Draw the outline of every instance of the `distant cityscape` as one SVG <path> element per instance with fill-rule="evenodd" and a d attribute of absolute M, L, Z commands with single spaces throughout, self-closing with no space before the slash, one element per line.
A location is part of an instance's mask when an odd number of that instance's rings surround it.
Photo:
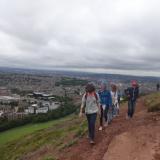
<path fill-rule="evenodd" d="M 110 83 L 116 83 L 123 97 L 124 91 L 130 84 L 130 80 L 135 79 L 139 82 L 140 90 L 142 94 L 150 93 L 156 90 L 156 84 L 160 82 L 160 78 L 154 77 L 147 77 L 127 76 L 119 75 L 103 74 L 99 74 L 68 72 L 47 71 L 33 70 L 14 69 L 4 68 L 0 68 L 0 117 L 6 117 L 10 120 L 21 118 L 29 114 L 44 114 L 48 112 L 56 109 L 61 106 L 64 102 L 60 100 L 60 97 L 69 97 L 73 99 L 73 104 L 80 105 L 82 94 L 85 92 L 84 87 L 88 82 L 93 82 L 96 86 L 98 91 L 100 81 L 106 81 L 110 88 Z"/>

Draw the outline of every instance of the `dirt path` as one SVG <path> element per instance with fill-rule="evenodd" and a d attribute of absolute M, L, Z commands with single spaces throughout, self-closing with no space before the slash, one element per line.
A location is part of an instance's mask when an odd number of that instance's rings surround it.
<path fill-rule="evenodd" d="M 89 144 L 87 138 L 83 138 L 75 145 L 71 147 L 66 149 L 61 155 L 59 159 L 62 160 L 145 160 L 160 160 L 160 118 L 159 120 L 160 114 L 158 113 L 155 114 L 151 113 L 147 113 L 146 108 L 144 104 L 142 97 L 137 104 L 136 112 L 134 118 L 130 120 L 126 120 L 125 117 L 127 108 L 125 105 L 121 110 L 120 116 L 114 119 L 111 125 L 110 125 L 102 132 L 98 131 L 98 126 L 96 133 L 96 145 L 92 146 Z"/>

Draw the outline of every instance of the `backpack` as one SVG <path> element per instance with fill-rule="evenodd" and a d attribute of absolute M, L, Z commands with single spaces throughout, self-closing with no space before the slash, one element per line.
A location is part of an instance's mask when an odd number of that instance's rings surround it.
<path fill-rule="evenodd" d="M 87 97 L 87 93 L 85 93 L 85 104 L 83 108 L 83 111 L 81 112 L 85 113 L 86 103 Z M 96 102 L 98 106 L 97 100 L 98 102 L 98 97 L 96 93 L 97 92 L 94 92 L 94 97 L 96 98 Z"/>

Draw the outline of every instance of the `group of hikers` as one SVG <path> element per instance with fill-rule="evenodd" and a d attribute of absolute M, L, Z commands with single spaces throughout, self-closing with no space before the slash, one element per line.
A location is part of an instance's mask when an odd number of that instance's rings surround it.
<path fill-rule="evenodd" d="M 99 117 L 100 122 L 99 131 L 101 131 L 111 123 L 114 117 L 118 116 L 120 112 L 119 113 L 120 103 L 120 96 L 117 85 L 115 84 L 111 84 L 111 92 L 110 89 L 107 89 L 107 84 L 103 82 L 100 85 L 100 89 L 97 93 L 94 84 L 90 83 L 86 85 L 85 89 L 85 93 L 82 98 L 82 102 L 79 115 L 81 118 L 84 113 L 86 115 L 88 123 L 88 136 L 90 144 L 95 144 L 95 127 L 97 116 L 98 114 L 100 118 Z M 136 101 L 138 97 L 139 93 L 139 89 L 137 81 L 133 80 L 132 82 L 131 80 L 131 87 L 128 88 L 124 91 L 126 96 L 128 100 L 128 112 L 126 118 L 127 119 L 128 119 L 132 118 L 135 110 Z"/>

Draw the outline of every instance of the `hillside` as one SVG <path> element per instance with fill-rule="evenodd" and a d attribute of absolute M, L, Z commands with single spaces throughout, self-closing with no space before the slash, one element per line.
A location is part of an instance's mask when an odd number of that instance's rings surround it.
<path fill-rule="evenodd" d="M 83 121 L 79 120 L 76 115 L 72 115 L 65 118 L 58 120 L 48 122 L 39 124 L 32 124 L 20 127 L 13 129 L 0 133 L 0 159 L 3 160 L 7 160 L 28 159 L 37 159 L 36 155 L 42 154 L 40 158 L 44 160 L 51 156 L 53 160 L 53 158 L 57 153 L 65 148 L 70 146 L 76 143 L 79 138 L 86 132 L 86 123 L 83 119 Z"/>
<path fill-rule="evenodd" d="M 16 159 L 25 160 L 78 160 L 129 160 L 160 160 L 160 133 L 160 114 L 159 110 L 160 102 L 160 93 L 154 93 L 140 98 L 137 105 L 135 117 L 131 120 L 126 120 L 125 118 L 127 106 L 124 103 L 121 108 L 120 116 L 114 119 L 112 124 L 103 131 L 102 132 L 96 131 L 96 146 L 90 146 L 86 137 L 86 123 L 85 118 L 80 119 L 76 115 L 72 115 L 62 119 L 45 123 L 39 124 L 39 126 L 34 125 L 30 125 L 21 127 L 4 132 L 0 133 L 0 150 L 1 160 L 18 160 Z M 154 112 L 147 112 L 149 111 L 156 111 Z"/>

